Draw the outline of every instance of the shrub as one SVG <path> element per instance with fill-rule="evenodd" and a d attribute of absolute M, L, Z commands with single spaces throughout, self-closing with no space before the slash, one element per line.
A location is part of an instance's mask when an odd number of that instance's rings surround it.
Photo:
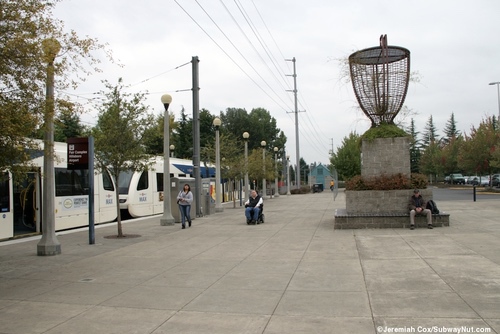
<path fill-rule="evenodd" d="M 412 173 L 410 179 L 405 175 L 400 173 L 392 175 L 384 175 L 368 178 L 363 178 L 360 174 L 346 181 L 346 190 L 389 190 L 412 189 L 416 188 L 423 189 L 427 188 L 427 179 L 425 175 L 414 173 Z"/>

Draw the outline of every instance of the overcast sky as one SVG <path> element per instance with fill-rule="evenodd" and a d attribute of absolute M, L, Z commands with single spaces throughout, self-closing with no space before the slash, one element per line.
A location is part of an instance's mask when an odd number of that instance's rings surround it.
<path fill-rule="evenodd" d="M 411 71 L 418 71 L 420 82 L 410 84 L 404 105 L 414 112 L 417 131 L 422 132 L 431 114 L 440 136 L 453 111 L 460 131 L 467 132 L 484 117 L 499 114 L 497 87 L 488 84 L 500 81 L 500 27 L 498 20 L 500 0 L 467 1 L 463 0 L 348 1 L 326 0 L 293 1 L 273 0 L 62 0 L 53 14 L 82 37 L 88 35 L 107 43 L 123 67 L 107 62 L 102 63 L 103 72 L 92 77 L 76 91 L 70 91 L 79 102 L 86 104 L 90 113 L 82 117 L 85 122 L 94 123 L 95 117 L 88 99 L 104 88 L 100 81 L 105 79 L 115 84 L 121 76 L 131 92 L 149 92 L 147 103 L 155 114 L 163 113 L 160 96 L 166 92 L 174 96 L 170 109 L 178 118 L 182 106 L 192 116 L 192 73 L 190 61 L 194 55 L 199 57 L 200 106 L 217 115 L 228 107 L 245 108 L 248 112 L 257 107 L 268 109 L 288 138 L 287 152 L 295 163 L 296 142 L 293 92 L 292 62 L 284 60 L 296 57 L 300 154 L 307 163 L 318 162 L 328 164 L 329 150 L 338 148 L 343 138 L 353 131 L 362 134 L 369 128 L 370 122 L 359 109 L 352 87 L 346 80 L 340 61 L 355 51 L 379 45 L 380 34 L 388 34 L 388 44 L 408 48 L 411 53 Z"/>

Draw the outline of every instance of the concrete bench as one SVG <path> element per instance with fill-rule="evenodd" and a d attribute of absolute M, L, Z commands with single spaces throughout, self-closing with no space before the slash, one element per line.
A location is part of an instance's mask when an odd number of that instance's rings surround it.
<path fill-rule="evenodd" d="M 358 229 L 393 228 L 409 228 L 410 222 L 409 212 L 403 213 L 364 213 L 348 214 L 346 209 L 336 209 L 335 214 L 334 229 Z M 433 214 L 432 220 L 434 227 L 450 226 L 450 214 L 441 211 L 439 214 Z M 422 215 L 416 215 L 415 220 L 415 224 L 417 228 L 426 228 L 427 224 L 426 217 Z"/>

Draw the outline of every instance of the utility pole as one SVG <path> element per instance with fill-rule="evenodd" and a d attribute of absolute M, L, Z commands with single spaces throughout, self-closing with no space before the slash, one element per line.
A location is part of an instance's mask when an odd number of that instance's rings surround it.
<path fill-rule="evenodd" d="M 200 161 L 200 136 L 199 113 L 199 72 L 198 67 L 199 61 L 198 56 L 192 56 L 192 81 L 193 103 L 193 170 L 195 181 L 195 194 L 194 194 L 196 205 L 196 217 L 202 217 L 201 204 L 201 184 Z"/>
<path fill-rule="evenodd" d="M 297 89 L 296 60 L 294 56 L 292 59 L 284 59 L 287 61 L 293 61 L 293 69 L 294 87 L 293 91 L 294 95 L 295 115 L 295 126 L 296 148 L 296 171 L 295 176 L 296 188 L 299 189 L 300 187 L 300 162 L 299 143 L 299 139 L 298 116 L 298 108 Z M 289 91 L 291 90 L 286 90 Z"/>
<path fill-rule="evenodd" d="M 333 138 L 329 138 L 331 139 L 331 149 L 329 153 L 331 154 L 329 155 L 333 155 L 334 151 Z"/>

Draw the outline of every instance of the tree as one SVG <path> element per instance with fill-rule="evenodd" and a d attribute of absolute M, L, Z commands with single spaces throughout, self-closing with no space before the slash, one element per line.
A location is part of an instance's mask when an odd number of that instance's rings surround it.
<path fill-rule="evenodd" d="M 57 89 L 62 90 L 71 85 L 76 86 L 79 80 L 96 70 L 95 66 L 100 60 L 94 55 L 97 50 L 105 50 L 105 45 L 98 43 L 97 39 L 87 38 L 81 40 L 73 30 L 66 34 L 63 30 L 63 23 L 53 17 L 52 11 L 55 5 L 60 0 L 41 0 L 37 1 L 27 0 L 8 1 L 2 0 L 0 8 L 0 163 L 0 169 L 9 168 L 15 168 L 26 163 L 31 158 L 25 153 L 27 147 L 33 147 L 27 138 L 37 133 L 42 126 L 45 97 L 45 89 L 47 73 L 47 60 L 43 53 L 41 42 L 49 38 L 56 39 L 61 45 L 61 49 L 57 56 L 55 63 L 55 75 L 60 79 L 56 81 Z M 107 53 L 108 59 L 112 60 L 111 54 Z"/>
<path fill-rule="evenodd" d="M 460 151 L 458 159 L 458 163 L 461 168 L 466 170 L 473 171 L 481 175 L 487 174 L 491 174 L 496 163 L 496 149 L 500 144 L 500 132 L 496 129 L 495 122 L 493 117 L 489 117 L 482 120 L 477 129 L 473 125 L 471 128 L 470 135 L 465 134 L 465 140 Z"/>
<path fill-rule="evenodd" d="M 361 174 L 361 151 L 359 143 L 360 136 L 354 132 L 351 132 L 348 137 L 344 137 L 342 141 L 342 146 L 338 147 L 336 152 L 333 153 L 330 159 L 331 163 L 337 171 L 339 175 L 342 180 L 346 180 L 352 178 L 353 176 Z"/>
<path fill-rule="evenodd" d="M 286 142 L 286 136 L 280 133 L 281 131 L 277 126 L 276 119 L 270 115 L 269 111 L 263 108 L 255 108 L 248 114 L 245 109 L 237 108 L 228 108 L 225 113 L 221 113 L 221 119 L 223 124 L 226 124 L 223 130 L 237 138 L 242 138 L 243 132 L 247 132 L 251 135 L 248 140 L 248 147 L 250 151 L 261 147 L 261 141 L 266 141 L 267 147 L 271 149 L 275 147 L 283 148 Z"/>
<path fill-rule="evenodd" d="M 437 175 L 442 173 L 443 171 L 442 159 L 441 150 L 437 142 L 431 141 L 425 148 L 422 153 L 420 161 L 420 172 L 429 175 L 432 183 L 432 175 L 436 176 Z"/>
<path fill-rule="evenodd" d="M 97 124 L 92 131 L 94 137 L 95 145 L 96 167 L 101 170 L 108 169 L 114 180 L 116 185 L 120 184 L 120 173 L 127 171 L 141 171 L 148 167 L 148 158 L 142 140 L 145 129 L 150 126 L 153 121 L 153 116 L 148 114 L 148 108 L 142 103 L 145 99 L 144 94 L 138 93 L 133 94 L 123 93 L 124 87 L 121 77 L 115 87 L 108 82 L 104 83 L 109 92 L 102 92 L 104 99 L 102 105 L 96 107 L 99 111 Z M 117 190 L 115 200 L 117 212 L 118 237 L 123 237 L 119 201 L 119 194 Z"/>
<path fill-rule="evenodd" d="M 193 127 L 192 120 L 188 118 L 184 108 L 182 108 L 181 113 L 181 117 L 177 124 L 176 130 L 174 131 L 172 141 L 175 146 L 176 157 L 184 159 L 192 159 L 193 153 Z"/>
<path fill-rule="evenodd" d="M 155 117 L 154 121 L 150 127 L 146 128 L 143 136 L 144 138 L 144 144 L 146 148 L 146 153 L 153 155 L 162 155 L 164 151 L 164 115 L 162 114 Z M 178 125 L 175 121 L 175 115 L 169 112 L 169 135 L 172 139 L 172 135 Z"/>
<path fill-rule="evenodd" d="M 463 137 L 460 135 L 456 137 L 451 137 L 448 142 L 442 149 L 441 154 L 441 160 L 445 174 L 448 174 L 461 171 L 465 171 L 461 168 L 460 169 L 458 162 L 458 158 L 461 147 L 463 143 Z"/>
<path fill-rule="evenodd" d="M 457 130 L 457 127 L 454 115 L 452 111 L 450 118 L 447 122 L 444 130 L 445 136 L 443 139 L 444 143 L 447 144 L 453 140 L 455 138 L 459 137 L 461 132 Z"/>
<path fill-rule="evenodd" d="M 423 135 L 423 145 L 424 147 L 428 147 L 431 143 L 436 142 L 437 142 L 438 139 L 437 130 L 433 122 L 433 118 L 431 114 L 428 120 L 425 127 L 425 131 Z"/>
<path fill-rule="evenodd" d="M 85 131 L 85 127 L 81 124 L 80 119 L 77 112 L 75 111 L 76 105 L 72 103 L 67 101 L 62 100 L 58 102 L 60 105 L 59 110 L 60 110 L 59 114 L 56 118 L 54 124 L 54 140 L 61 142 L 66 142 L 67 138 L 78 137 L 82 137 Z"/>
<path fill-rule="evenodd" d="M 420 143 L 418 139 L 418 136 L 419 132 L 417 132 L 415 126 L 414 120 L 412 117 L 410 125 L 409 132 L 411 136 L 410 149 L 410 168 L 412 173 L 419 173 L 420 155 L 421 157 L 420 147 Z"/>

